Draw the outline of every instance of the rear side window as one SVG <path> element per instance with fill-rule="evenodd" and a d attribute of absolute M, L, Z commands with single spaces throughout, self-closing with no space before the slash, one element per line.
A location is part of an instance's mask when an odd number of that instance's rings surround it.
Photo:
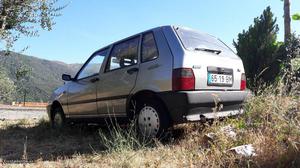
<path fill-rule="evenodd" d="M 153 33 L 148 33 L 144 35 L 143 34 L 142 43 L 142 53 L 141 51 L 142 58 L 142 62 L 144 62 L 156 59 L 158 56 L 158 52 L 155 41 Z"/>
<path fill-rule="evenodd" d="M 106 66 L 106 71 L 109 71 L 122 68 L 136 64 L 137 64 L 138 57 L 138 53 L 139 37 L 137 37 L 120 43 L 115 45 L 112 50 L 109 58 L 107 68 Z"/>

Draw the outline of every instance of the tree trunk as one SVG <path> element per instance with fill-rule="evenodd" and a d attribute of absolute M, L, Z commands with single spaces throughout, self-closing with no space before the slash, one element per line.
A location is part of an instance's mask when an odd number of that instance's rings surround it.
<path fill-rule="evenodd" d="M 24 90 L 23 105 L 25 108 L 26 105 L 26 90 Z"/>
<path fill-rule="evenodd" d="M 287 42 L 290 37 L 291 33 L 291 24 L 290 9 L 290 0 L 284 0 L 284 28 L 285 32 L 284 39 L 285 43 Z"/>

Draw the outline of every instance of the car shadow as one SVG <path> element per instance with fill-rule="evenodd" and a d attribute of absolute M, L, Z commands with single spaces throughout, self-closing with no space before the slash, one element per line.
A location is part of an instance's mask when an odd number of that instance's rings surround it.
<path fill-rule="evenodd" d="M 38 160 L 49 161 L 54 161 L 58 159 L 67 159 L 72 157 L 77 154 L 84 155 L 100 153 L 106 151 L 105 147 L 101 142 L 101 138 L 99 134 L 99 130 L 108 134 L 111 129 L 107 126 L 79 124 L 68 125 L 66 128 L 59 130 L 52 129 L 48 121 L 44 120 L 30 126 L 25 126 L 21 124 L 11 124 L 4 128 L 0 128 L 0 161 L 7 162 L 20 162 L 24 161 L 29 162 Z M 184 140 L 187 133 L 185 127 L 185 126 L 170 130 L 166 138 L 161 141 L 163 145 L 172 145 Z M 123 131 L 126 131 L 126 126 L 122 126 Z"/>
<path fill-rule="evenodd" d="M 4 162 L 19 161 L 25 160 L 28 161 L 34 161 L 39 159 L 44 160 L 55 160 L 58 158 L 69 158 L 76 153 L 81 154 L 91 154 L 97 152 L 103 151 L 104 147 L 101 145 L 98 132 L 99 126 L 76 125 L 70 126 L 64 129 L 60 130 L 55 130 L 51 128 L 48 122 L 39 122 L 39 123 L 31 127 L 18 126 L 17 124 L 11 125 L 4 129 L 0 128 L 0 157 Z"/>

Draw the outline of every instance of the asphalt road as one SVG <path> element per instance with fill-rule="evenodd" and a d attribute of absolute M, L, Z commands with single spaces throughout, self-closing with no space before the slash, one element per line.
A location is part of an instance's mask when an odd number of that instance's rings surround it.
<path fill-rule="evenodd" d="M 46 109 L 44 108 L 32 108 L 14 107 L 0 107 L 0 120 L 12 120 L 29 119 L 39 119 L 47 117 Z"/>

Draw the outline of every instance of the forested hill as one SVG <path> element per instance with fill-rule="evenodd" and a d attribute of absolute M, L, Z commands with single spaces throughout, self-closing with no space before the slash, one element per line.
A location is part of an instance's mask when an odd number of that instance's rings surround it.
<path fill-rule="evenodd" d="M 80 64 L 68 64 L 61 62 L 55 61 L 51 61 L 31 56 L 28 56 L 16 53 L 11 53 L 6 56 L 4 52 L 0 52 L 0 65 L 1 69 L 5 71 L 9 78 L 14 81 L 15 85 L 19 85 L 16 78 L 16 73 L 17 69 L 23 66 L 28 67 L 31 71 L 27 81 L 22 83 L 23 87 L 25 87 L 27 91 L 27 101 L 47 101 L 50 96 L 52 91 L 59 86 L 63 84 L 63 82 L 61 79 L 61 75 L 64 73 L 71 74 L 73 77 L 81 66 Z M 19 101 L 24 96 L 19 92 Z"/>

